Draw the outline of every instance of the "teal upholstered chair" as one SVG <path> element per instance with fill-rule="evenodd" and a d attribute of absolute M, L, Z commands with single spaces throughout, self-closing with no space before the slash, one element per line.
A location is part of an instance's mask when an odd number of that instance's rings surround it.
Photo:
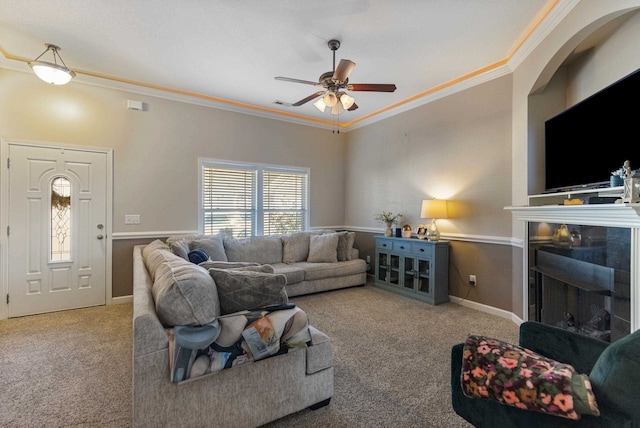
<path fill-rule="evenodd" d="M 542 427 L 546 428 L 561 427 L 640 427 L 640 330 L 624 337 L 611 344 L 562 329 L 535 322 L 525 322 L 520 327 L 520 345 L 548 358 L 572 365 L 578 373 L 588 374 L 601 415 L 597 417 L 584 415 L 576 421 L 533 411 L 527 411 L 486 399 L 470 398 L 463 394 L 460 378 L 464 343 L 456 345 L 452 348 L 451 373 L 452 403 L 454 411 L 476 427 Z"/>

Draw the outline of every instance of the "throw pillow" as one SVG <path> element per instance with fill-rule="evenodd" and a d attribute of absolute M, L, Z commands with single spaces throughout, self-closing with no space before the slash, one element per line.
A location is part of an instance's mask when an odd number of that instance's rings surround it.
<path fill-rule="evenodd" d="M 283 244 L 283 254 L 282 261 L 288 264 L 307 260 L 309 251 L 310 239 L 310 232 L 295 232 L 295 233 L 283 235 L 280 237 Z"/>
<path fill-rule="evenodd" d="M 205 269 L 175 256 L 175 260 L 163 262 L 158 266 L 152 290 L 158 317 L 164 326 L 199 325 L 204 325 L 214 320 L 220 313 L 220 306 L 216 284 Z"/>
<path fill-rule="evenodd" d="M 168 242 L 169 247 L 172 252 L 182 258 L 188 261 L 188 254 L 190 250 L 189 247 L 189 241 L 182 239 L 181 240 Z"/>
<path fill-rule="evenodd" d="M 228 261 L 223 242 L 224 238 L 223 232 L 216 235 L 207 235 L 191 241 L 189 245 L 191 250 L 200 249 L 206 253 L 211 260 L 218 261 Z"/>
<path fill-rule="evenodd" d="M 323 263 L 328 263 L 337 262 L 337 251 L 339 236 L 334 233 L 329 234 L 313 235 L 310 236 L 310 242 L 309 255 L 307 259 L 308 262 Z"/>
<path fill-rule="evenodd" d="M 209 258 L 206 252 L 200 249 L 195 249 L 197 250 L 193 250 L 188 253 L 188 259 L 191 263 L 198 264 L 205 262 L 210 259 Z"/>
<path fill-rule="evenodd" d="M 346 238 L 347 244 L 346 255 L 346 259 L 347 261 L 351 261 L 353 257 L 352 256 L 353 249 L 355 241 L 355 232 L 347 232 Z"/>
<path fill-rule="evenodd" d="M 337 249 L 337 261 L 349 261 L 352 259 L 352 255 L 351 255 L 355 238 L 355 232 L 349 232 L 346 231 L 342 232 L 338 232 L 337 234 L 339 238 Z"/>
<path fill-rule="evenodd" d="M 217 285 L 221 314 L 223 315 L 244 310 L 254 310 L 263 308 L 268 306 L 279 305 L 288 303 L 288 297 L 285 288 L 287 278 L 283 275 L 259 272 L 219 269 L 211 268 L 209 273 Z"/>
<path fill-rule="evenodd" d="M 461 383 L 465 396 L 493 400 L 507 405 L 576 420 L 583 414 L 598 416 L 599 412 L 588 376 L 577 374 L 572 366 L 545 357 L 525 348 L 490 338 L 472 335 L 467 338 L 464 345 Z"/>

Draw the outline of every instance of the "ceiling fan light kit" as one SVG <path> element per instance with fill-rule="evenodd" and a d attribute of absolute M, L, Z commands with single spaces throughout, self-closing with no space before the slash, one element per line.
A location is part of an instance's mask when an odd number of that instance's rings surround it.
<path fill-rule="evenodd" d="M 77 74 L 68 68 L 58 53 L 60 49 L 58 46 L 48 43 L 44 45 L 48 48 L 34 60 L 27 63 L 40 79 L 48 83 L 56 85 L 63 85 L 67 83 Z M 53 62 L 42 61 L 38 60 L 49 51 L 52 51 Z M 59 59 L 61 64 L 57 64 Z"/>
<path fill-rule="evenodd" d="M 281 102 L 277 104 L 297 107 L 317 98 L 320 98 L 313 104 L 317 109 L 324 113 L 326 107 L 331 107 L 331 114 L 339 114 L 345 110 L 352 111 L 358 108 L 355 99 L 342 90 L 357 91 L 382 92 L 394 92 L 396 88 L 395 84 L 349 84 L 349 76 L 356 64 L 348 59 L 341 59 L 337 67 L 335 64 L 335 52 L 340 46 L 340 41 L 333 39 L 328 42 L 329 47 L 333 53 L 333 71 L 322 73 L 317 83 L 310 81 L 290 78 L 279 76 L 274 78 L 278 80 L 312 85 L 315 86 L 321 86 L 326 90 L 317 92 L 297 102 L 292 104 Z"/>

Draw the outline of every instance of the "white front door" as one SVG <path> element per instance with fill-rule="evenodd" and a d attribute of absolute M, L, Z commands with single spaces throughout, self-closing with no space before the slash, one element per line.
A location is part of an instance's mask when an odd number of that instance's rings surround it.
<path fill-rule="evenodd" d="M 8 316 L 13 317 L 106 304 L 106 247 L 105 230 L 107 199 L 107 153 L 97 151 L 14 144 L 9 144 L 9 150 L 8 281 Z"/>

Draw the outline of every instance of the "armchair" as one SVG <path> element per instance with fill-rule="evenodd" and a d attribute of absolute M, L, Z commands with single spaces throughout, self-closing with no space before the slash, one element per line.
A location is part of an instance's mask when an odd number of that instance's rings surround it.
<path fill-rule="evenodd" d="M 537 427 L 551 428 L 558 427 L 640 427 L 640 330 L 611 343 L 602 341 L 556 327 L 534 322 L 523 322 L 520 327 L 519 345 L 541 355 L 573 366 L 577 373 L 588 374 L 600 412 L 600 417 L 583 415 L 578 421 L 533 411 L 529 411 L 502 404 L 496 401 L 468 397 L 464 395 L 461 384 L 461 375 L 464 344 L 458 344 L 452 347 L 451 358 L 451 385 L 452 405 L 455 412 L 476 427 L 494 427 L 498 426 Z"/>

